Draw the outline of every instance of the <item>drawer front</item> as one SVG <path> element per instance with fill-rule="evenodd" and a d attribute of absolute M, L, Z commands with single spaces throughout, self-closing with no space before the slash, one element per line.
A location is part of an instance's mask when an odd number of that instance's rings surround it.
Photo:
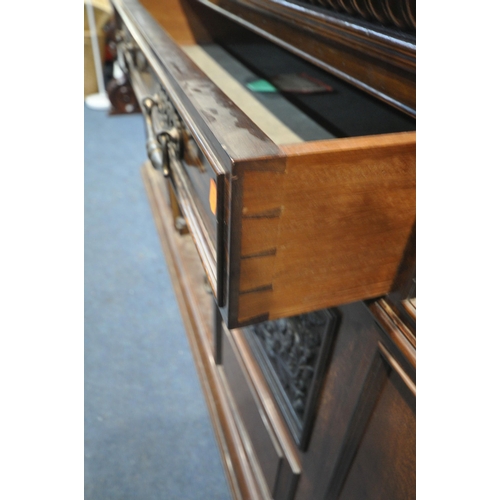
<path fill-rule="evenodd" d="M 230 392 L 249 438 L 251 450 L 246 452 L 255 455 L 260 470 L 256 475 L 262 475 L 265 484 L 263 496 L 272 498 L 276 500 L 285 500 L 293 498 L 300 474 L 300 469 L 297 463 L 292 464 L 284 450 L 283 438 L 274 432 L 270 417 L 264 408 L 259 399 L 240 352 L 241 342 L 237 336 L 242 336 L 242 332 L 237 330 L 230 332 L 223 325 L 222 348 L 223 370 Z"/>
<path fill-rule="evenodd" d="M 238 93 L 230 98 L 221 89 L 229 73 L 216 70 L 204 59 L 210 76 L 203 72 L 136 0 L 113 0 L 119 18 L 123 18 L 125 64 L 138 98 L 163 96 L 164 105 L 170 109 L 180 130 L 176 136 L 182 145 L 172 151 L 172 177 L 178 198 L 225 322 L 231 328 L 299 314 L 384 295 L 392 289 L 415 219 L 415 160 L 416 156 L 414 123 L 399 122 L 393 131 L 380 134 L 356 135 L 364 121 L 362 111 L 370 110 L 372 121 L 383 124 L 391 112 L 369 103 L 359 92 L 338 84 L 334 94 L 356 105 L 342 107 L 336 99 L 331 114 L 340 118 L 342 128 L 353 120 L 357 123 L 346 137 L 290 143 L 279 142 L 259 120 L 272 113 L 254 115 L 235 104 L 242 86 L 237 81 Z M 151 121 L 158 120 L 159 106 L 154 106 Z M 236 72 L 235 59 L 227 61 Z M 154 140 L 157 130 L 150 133 Z"/>
<path fill-rule="evenodd" d="M 215 171 L 195 140 L 192 132 L 177 110 L 170 95 L 161 83 L 150 62 L 124 25 L 118 50 L 120 64 L 129 77 L 144 115 L 146 127 L 146 149 L 154 167 L 162 171 L 171 181 L 175 191 L 176 197 L 195 242 L 209 281 L 219 306 L 223 306 L 223 289 L 224 253 L 222 249 L 222 242 L 224 194 L 224 174 Z"/>

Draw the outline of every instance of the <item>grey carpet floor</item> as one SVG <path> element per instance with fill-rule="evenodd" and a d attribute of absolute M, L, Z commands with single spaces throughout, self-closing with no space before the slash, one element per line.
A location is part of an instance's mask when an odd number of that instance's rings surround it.
<path fill-rule="evenodd" d="M 140 115 L 108 116 L 106 112 L 84 109 L 85 190 L 85 496 L 86 500 L 229 499 L 230 495 L 203 396 L 142 182 L 139 169 L 145 158 L 143 121 Z"/>

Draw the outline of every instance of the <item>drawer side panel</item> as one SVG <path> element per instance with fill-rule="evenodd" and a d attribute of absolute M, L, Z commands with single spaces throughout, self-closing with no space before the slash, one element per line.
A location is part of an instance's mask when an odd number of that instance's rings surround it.
<path fill-rule="evenodd" d="M 390 290 L 415 220 L 416 212 L 416 161 L 415 132 L 392 135 L 340 140 L 308 145 L 304 147 L 282 147 L 288 155 L 283 198 L 284 209 L 280 222 L 273 287 L 273 297 L 270 318 L 292 315 L 312 308 L 329 307 L 386 294 Z M 292 300 L 291 295 L 300 296 L 300 301 Z"/>

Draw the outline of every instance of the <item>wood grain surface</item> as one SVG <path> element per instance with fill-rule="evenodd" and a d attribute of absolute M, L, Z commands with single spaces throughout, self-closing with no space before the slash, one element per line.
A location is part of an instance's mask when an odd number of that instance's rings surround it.
<path fill-rule="evenodd" d="M 250 219 L 243 218 L 241 227 L 242 255 L 275 252 L 272 259 L 259 257 L 250 266 L 247 261 L 241 269 L 240 293 L 252 279 L 247 273 L 270 274 L 266 282 L 268 289 L 256 290 L 254 297 L 240 296 L 239 321 L 247 320 L 262 306 L 261 314 L 268 313 L 270 319 L 294 315 L 308 311 L 383 295 L 389 292 L 401 262 L 415 219 L 415 132 L 305 143 L 281 147 L 287 159 L 285 173 L 263 173 L 245 172 L 243 184 L 243 213 L 256 213 L 263 208 L 276 216 Z M 262 260 L 263 270 L 255 271 L 258 262 Z"/>
<path fill-rule="evenodd" d="M 185 44 L 207 42 L 212 39 L 207 29 L 197 16 L 190 2 L 178 0 L 141 0 L 141 4 L 147 9 L 158 22 L 172 37 L 178 44 Z"/>
<path fill-rule="evenodd" d="M 224 281 L 227 306 L 215 309 L 214 295 L 207 293 L 206 276 L 192 234 L 181 235 L 173 228 L 173 214 L 164 178 L 147 162 L 141 170 L 204 394 L 232 496 L 239 500 L 293 500 L 327 499 L 394 500 L 415 498 L 415 451 L 416 339 L 414 329 L 393 303 L 409 296 L 402 294 L 414 286 L 415 190 L 415 131 L 299 143 L 279 146 L 194 64 L 178 46 L 208 40 L 214 28 L 192 0 L 142 0 L 160 24 L 135 0 L 113 0 L 151 65 L 151 75 L 166 89 L 217 176 L 217 201 L 223 212 L 217 258 L 217 283 Z M 214 0 L 214 5 L 273 37 L 280 37 L 280 44 L 307 59 L 321 58 L 321 63 L 373 87 L 370 93 L 385 92 L 411 115 L 414 98 L 414 60 L 411 44 L 387 41 L 308 12 L 299 20 L 287 0 L 247 0 Z M 263 374 L 237 325 L 294 315 L 334 305 L 339 321 L 322 379 L 307 451 L 298 449 Z M 324 4 L 365 14 L 373 2 L 353 0 L 320 0 Z"/>

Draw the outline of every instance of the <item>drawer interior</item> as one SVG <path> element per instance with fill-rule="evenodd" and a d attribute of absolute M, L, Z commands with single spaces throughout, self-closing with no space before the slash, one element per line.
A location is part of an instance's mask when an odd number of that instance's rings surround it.
<path fill-rule="evenodd" d="M 245 86 L 263 77 L 235 57 L 227 48 L 217 44 L 182 46 L 183 50 L 193 61 L 256 125 L 278 145 L 298 143 L 308 140 L 330 139 L 335 136 L 320 125 L 305 113 L 301 111 L 281 93 L 253 92 Z"/>
<path fill-rule="evenodd" d="M 303 142 L 414 131 L 417 126 L 414 118 L 383 102 L 253 32 L 235 23 L 195 2 L 185 0 L 178 2 L 172 0 L 154 5 L 150 0 L 141 1 L 190 59 L 277 145 L 297 144 Z M 304 74 L 329 86 L 334 90 L 318 93 L 254 92 L 246 86 L 257 79 L 272 80 L 277 75 Z M 184 29 L 178 28 L 181 24 L 172 12 L 175 3 L 187 17 Z M 203 31 L 199 27 L 199 19 L 210 19 L 203 23 Z"/>
<path fill-rule="evenodd" d="M 415 119 L 363 92 L 351 85 L 258 36 L 248 33 L 239 40 L 229 40 L 218 44 L 186 45 L 180 46 L 197 66 L 262 130 L 278 145 L 329 139 L 414 131 L 416 126 Z M 289 74 L 305 75 L 330 87 L 332 91 L 312 93 L 284 92 L 254 92 L 246 86 L 260 79 L 271 81 L 277 76 Z"/>

